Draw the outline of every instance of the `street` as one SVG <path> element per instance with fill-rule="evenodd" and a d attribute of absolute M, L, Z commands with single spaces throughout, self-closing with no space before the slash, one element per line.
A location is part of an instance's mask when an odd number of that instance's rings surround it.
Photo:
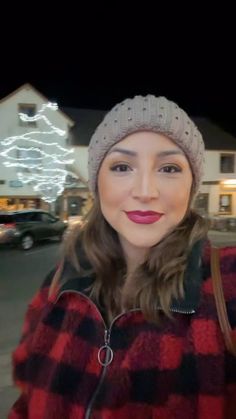
<path fill-rule="evenodd" d="M 0 346 L 0 419 L 6 418 L 10 407 L 17 397 L 17 390 L 12 387 L 11 376 L 11 354 L 19 339 L 24 316 L 28 303 L 42 282 L 45 276 L 58 261 L 60 252 L 60 244 L 53 242 L 48 242 L 36 246 L 31 250 L 27 252 L 10 248 L 0 248 Z"/>
<path fill-rule="evenodd" d="M 20 334 L 24 316 L 28 303 L 42 282 L 45 276 L 55 265 L 59 259 L 60 251 L 60 244 L 53 242 L 48 242 L 34 247 L 33 249 L 25 252 L 17 249 L 8 248 L 0 248 L 0 349 L 0 419 L 6 418 L 10 407 L 17 397 L 17 390 L 12 386 L 11 375 L 11 353 L 17 344 Z M 213 243 L 219 246 L 232 245 L 236 246 L 236 233 L 222 232 L 213 232 L 211 231 L 209 235 Z"/>

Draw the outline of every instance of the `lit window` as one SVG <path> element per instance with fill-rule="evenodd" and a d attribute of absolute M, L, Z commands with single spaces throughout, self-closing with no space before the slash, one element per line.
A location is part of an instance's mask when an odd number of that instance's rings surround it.
<path fill-rule="evenodd" d="M 223 214 L 231 214 L 232 210 L 232 195 L 230 194 L 221 194 L 219 197 L 219 212 Z"/>

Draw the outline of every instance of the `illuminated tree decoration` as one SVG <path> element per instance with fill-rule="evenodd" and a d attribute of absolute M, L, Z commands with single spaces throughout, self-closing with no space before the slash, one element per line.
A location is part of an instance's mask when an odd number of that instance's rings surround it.
<path fill-rule="evenodd" d="M 37 121 L 38 127 L 19 135 L 11 136 L 0 141 L 1 146 L 0 155 L 4 160 L 2 164 L 6 167 L 16 167 L 18 179 L 25 184 L 31 184 L 45 202 L 51 203 L 55 201 L 63 192 L 68 174 L 74 175 L 66 170 L 66 165 L 70 165 L 74 163 L 73 155 L 74 149 L 69 149 L 64 147 L 67 132 L 53 125 L 45 114 L 45 110 L 56 111 L 58 108 L 57 104 L 49 102 L 43 105 L 37 114 L 33 116 L 29 116 L 23 113 L 19 113 L 20 119 L 25 122 L 29 122 Z M 58 136 L 61 137 L 60 144 L 56 141 Z M 78 177 L 75 173 L 73 178 L 78 179 Z M 47 128 L 41 129 L 42 124 Z"/>

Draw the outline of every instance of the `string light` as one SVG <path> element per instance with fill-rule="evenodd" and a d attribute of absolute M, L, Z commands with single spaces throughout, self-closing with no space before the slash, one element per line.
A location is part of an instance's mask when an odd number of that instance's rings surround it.
<path fill-rule="evenodd" d="M 24 184 L 31 184 L 34 190 L 38 192 L 43 200 L 51 203 L 55 201 L 58 196 L 62 194 L 65 186 L 67 175 L 71 176 L 78 180 L 78 176 L 60 167 L 73 164 L 74 160 L 71 155 L 74 153 L 74 149 L 69 149 L 56 142 L 54 136 L 65 137 L 67 132 L 52 124 L 46 115 L 44 114 L 47 109 L 54 111 L 58 110 L 57 103 L 48 102 L 47 104 L 43 104 L 40 110 L 33 117 L 23 113 L 19 113 L 20 119 L 24 122 L 31 122 L 42 121 L 49 129 L 42 131 L 38 128 L 19 135 L 10 136 L 0 140 L 0 145 L 5 148 L 0 153 L 0 157 L 4 159 L 3 164 L 6 168 L 14 167 L 19 168 L 17 175 L 19 180 Z M 49 141 L 50 136 L 53 136 L 52 141 Z M 47 141 L 43 140 L 47 137 Z"/>
<path fill-rule="evenodd" d="M 32 160 L 41 160 L 44 158 L 49 158 L 60 164 L 71 164 L 74 160 L 75 159 L 71 159 L 67 161 L 65 160 L 60 160 L 57 158 L 61 157 L 65 157 L 73 152 L 73 149 L 68 151 L 68 148 L 64 154 L 51 154 L 47 153 L 39 148 L 35 147 L 26 147 L 28 148 L 16 146 L 13 146 L 8 149 L 0 153 L 2 156 L 7 158 L 11 160 L 19 161 Z M 24 151 L 28 152 L 33 151 L 37 152 L 39 155 L 38 157 L 34 156 L 35 157 L 14 157 L 9 154 L 12 151 L 16 151 Z"/>

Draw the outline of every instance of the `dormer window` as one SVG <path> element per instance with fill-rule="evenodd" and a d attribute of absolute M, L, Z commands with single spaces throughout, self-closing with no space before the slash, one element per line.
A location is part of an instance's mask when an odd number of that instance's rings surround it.
<path fill-rule="evenodd" d="M 22 104 L 18 104 L 18 113 L 22 113 L 27 115 L 27 116 L 31 117 L 35 116 L 37 112 L 36 105 L 37 104 L 20 103 Z M 37 122 L 35 121 L 24 121 L 19 117 L 19 125 L 25 127 L 35 127 L 37 126 Z"/>

